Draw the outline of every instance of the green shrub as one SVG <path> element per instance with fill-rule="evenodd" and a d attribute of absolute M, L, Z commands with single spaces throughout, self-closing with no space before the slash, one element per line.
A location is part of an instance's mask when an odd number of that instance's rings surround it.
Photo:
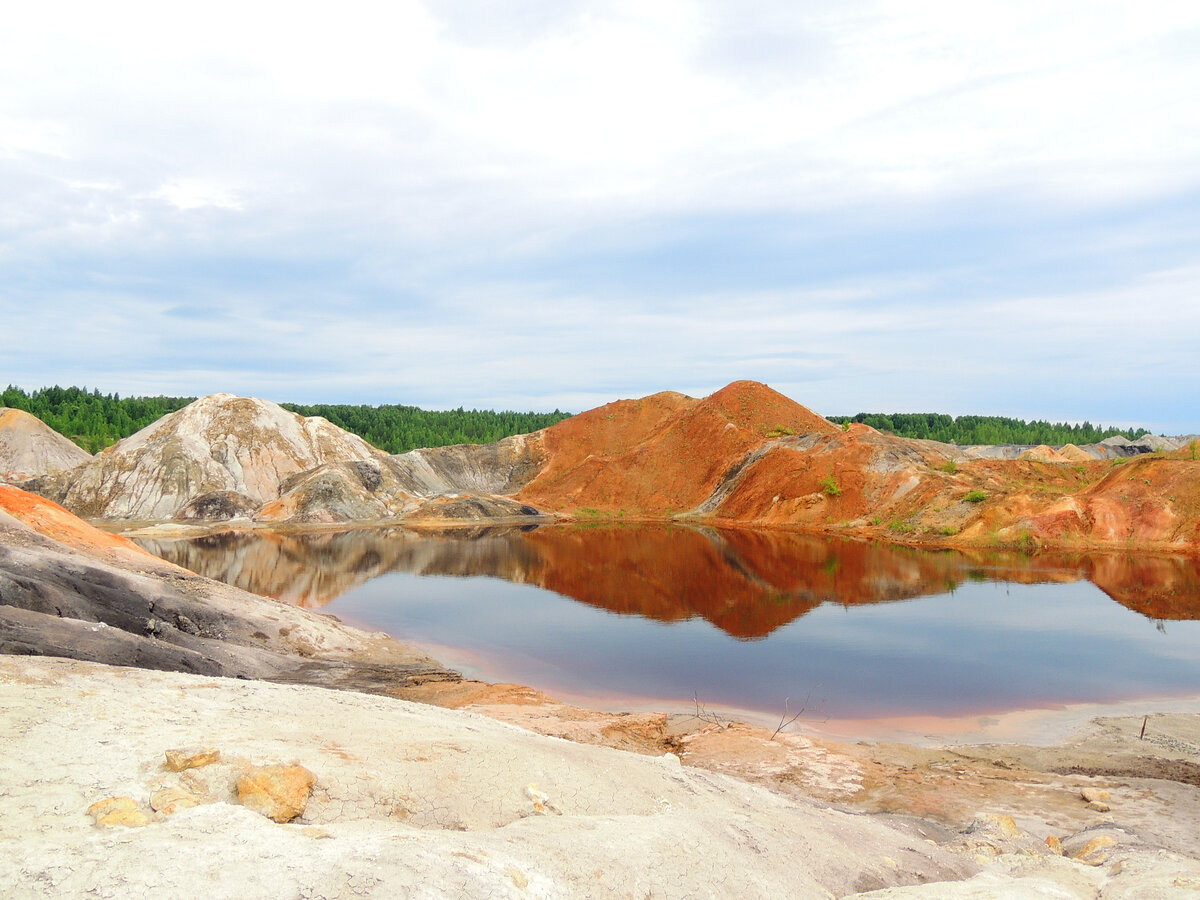
<path fill-rule="evenodd" d="M 945 464 L 940 467 L 940 470 L 952 475 L 957 473 L 958 469 L 956 462 L 952 459 L 948 459 Z"/>
<path fill-rule="evenodd" d="M 973 503 L 978 503 L 983 501 L 986 497 L 985 491 L 976 489 L 968 492 L 963 498 L 966 502 Z"/>
<path fill-rule="evenodd" d="M 841 491 L 835 480 L 833 473 L 820 481 L 821 485 L 825 494 L 831 497 L 836 497 L 840 495 Z"/>

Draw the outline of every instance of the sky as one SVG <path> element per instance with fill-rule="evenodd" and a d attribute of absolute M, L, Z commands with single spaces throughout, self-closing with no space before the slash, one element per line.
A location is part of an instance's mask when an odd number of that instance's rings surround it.
<path fill-rule="evenodd" d="M 770 0 L 473 0 L 179 4 L 112 2 L 18 4 L 0 30 L 0 386 L 79 385 L 127 394 L 201 395 L 219 391 L 290 401 L 576 411 L 666 389 L 701 397 L 736 379 L 756 379 L 821 413 L 928 411 L 1143 426 L 1172 435 L 1200 429 L 1200 3 L 1010 0 L 1004 3 Z"/>

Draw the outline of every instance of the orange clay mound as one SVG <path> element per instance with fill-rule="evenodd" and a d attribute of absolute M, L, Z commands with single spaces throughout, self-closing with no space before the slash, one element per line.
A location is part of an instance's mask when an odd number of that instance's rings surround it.
<path fill-rule="evenodd" d="M 546 466 L 517 496 L 538 509 L 584 519 L 686 518 L 735 525 L 794 527 L 937 545 L 1071 549 L 1132 549 L 1193 554 L 1200 552 L 1200 463 L 1187 451 L 1149 454 L 1127 460 L 1095 460 L 1077 448 L 1037 448 L 1018 460 L 970 459 L 951 445 L 895 437 L 860 424 L 841 429 L 762 384 L 737 381 L 702 401 L 671 393 L 613 403 L 563 422 L 543 432 Z"/>
<path fill-rule="evenodd" d="M 623 510 L 636 515 L 656 515 L 689 510 L 706 500 L 727 473 L 751 451 L 783 435 L 837 432 L 835 425 L 761 383 L 739 381 L 700 401 L 673 393 L 656 394 L 641 400 L 619 401 L 566 420 L 545 431 L 546 467 L 519 495 L 523 501 L 545 510 Z"/>
<path fill-rule="evenodd" d="M 11 486 L 0 485 L 0 510 L 27 525 L 39 534 L 90 555 L 104 555 L 113 551 L 133 553 L 142 558 L 160 565 L 162 561 L 148 553 L 126 538 L 102 531 L 88 524 L 57 504 L 42 497 Z"/>

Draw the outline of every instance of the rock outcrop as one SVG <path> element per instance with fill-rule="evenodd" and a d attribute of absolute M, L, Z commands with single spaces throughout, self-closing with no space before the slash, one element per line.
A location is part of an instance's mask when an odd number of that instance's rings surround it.
<path fill-rule="evenodd" d="M 17 482 L 70 469 L 87 462 L 91 455 L 32 415 L 22 410 L 0 407 L 0 482 Z"/>
<path fill-rule="evenodd" d="M 278 497 L 280 485 L 289 477 L 329 462 L 378 461 L 387 455 L 320 417 L 304 418 L 267 401 L 217 393 L 198 400 L 112 446 L 79 468 L 26 483 L 25 487 L 59 503 L 85 519 L 168 520 L 187 508 L 186 516 L 199 519 L 205 507 L 194 502 L 211 493 L 220 501 L 211 505 L 218 518 L 249 507 L 257 507 Z"/>

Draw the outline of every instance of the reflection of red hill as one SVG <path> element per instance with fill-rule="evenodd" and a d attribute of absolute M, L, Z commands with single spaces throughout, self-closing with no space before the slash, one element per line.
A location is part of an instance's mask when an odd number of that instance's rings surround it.
<path fill-rule="evenodd" d="M 1192 560 L 1165 557 L 1135 557 L 1127 555 L 1094 556 L 1088 560 L 1089 579 L 1110 597 L 1128 608 L 1153 619 L 1188 620 L 1200 619 L 1200 567 Z"/>
<path fill-rule="evenodd" d="M 671 622 L 700 616 L 738 639 L 760 638 L 825 603 L 851 605 L 897 601 L 951 590 L 969 576 L 1029 584 L 1090 579 L 1119 603 L 1152 618 L 1200 618 L 1200 565 L 1187 558 L 1039 554 L 1034 556 L 998 551 L 939 552 L 793 532 L 636 525 L 627 527 L 548 527 L 525 532 L 513 528 L 423 535 L 404 529 L 367 529 L 338 533 L 216 535 L 193 541 L 140 541 L 144 546 L 198 573 L 301 605 L 322 605 L 344 591 L 390 571 L 437 575 L 490 576 L 539 586 L 603 610 Z"/>
<path fill-rule="evenodd" d="M 817 605 L 804 598 L 790 597 L 773 590 L 725 550 L 719 540 L 695 530 L 643 527 L 607 529 L 540 529 L 526 538 L 537 547 L 542 566 L 536 581 L 543 587 L 585 603 L 617 613 L 643 616 L 661 621 L 676 621 L 699 616 L 738 638 L 759 638 Z"/>
<path fill-rule="evenodd" d="M 535 580 L 545 588 L 610 611 L 670 621 L 700 616 L 737 638 L 760 638 L 826 602 L 850 605 L 907 599 L 952 588 L 962 573 L 962 565 L 953 554 L 928 554 L 852 541 L 833 541 L 804 534 L 731 530 L 708 532 L 647 526 L 609 529 L 541 529 L 526 538 L 537 546 L 544 567 Z"/>

